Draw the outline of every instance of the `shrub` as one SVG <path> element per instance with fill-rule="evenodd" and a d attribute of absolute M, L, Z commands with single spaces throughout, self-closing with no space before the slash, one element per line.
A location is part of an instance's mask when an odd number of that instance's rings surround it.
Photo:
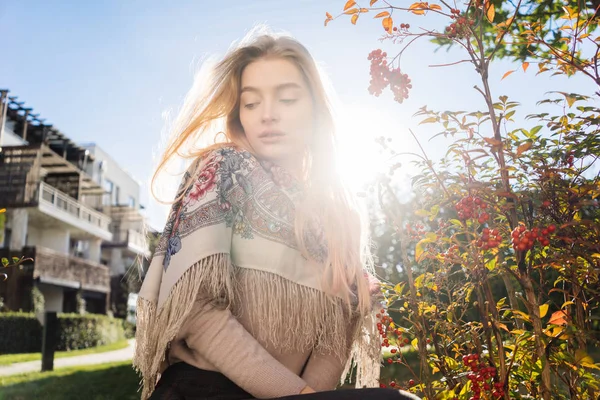
<path fill-rule="evenodd" d="M 102 315 L 89 314 L 85 315 L 73 314 L 59 314 L 58 323 L 56 351 L 83 349 L 117 342 L 126 338 L 125 327 L 123 320 L 112 318 Z M 0 353 L 28 353 L 41 351 L 42 335 L 42 327 L 34 313 L 22 313 L 13 312 L 0 314 Z"/>

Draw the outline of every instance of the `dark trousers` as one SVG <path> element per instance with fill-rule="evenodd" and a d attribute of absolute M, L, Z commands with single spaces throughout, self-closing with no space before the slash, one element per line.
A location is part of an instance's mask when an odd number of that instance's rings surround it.
<path fill-rule="evenodd" d="M 184 363 L 177 363 L 170 366 L 164 371 L 158 384 L 149 400 L 249 400 L 254 398 L 223 375 L 217 372 L 202 370 Z M 280 400 L 413 400 L 419 398 L 397 390 L 373 388 L 375 389 L 353 389 L 322 392 L 307 394 L 287 396 L 278 398 Z"/>

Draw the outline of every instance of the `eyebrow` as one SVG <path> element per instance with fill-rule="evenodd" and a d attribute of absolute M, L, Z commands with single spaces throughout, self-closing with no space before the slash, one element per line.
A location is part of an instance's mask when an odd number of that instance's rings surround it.
<path fill-rule="evenodd" d="M 280 91 L 284 89 L 291 88 L 301 89 L 301 86 L 296 83 L 295 83 L 289 82 L 291 83 L 286 83 L 280 84 L 275 87 L 276 91 Z M 246 86 L 242 88 L 240 93 L 249 92 L 261 92 L 258 88 L 250 86 Z"/>

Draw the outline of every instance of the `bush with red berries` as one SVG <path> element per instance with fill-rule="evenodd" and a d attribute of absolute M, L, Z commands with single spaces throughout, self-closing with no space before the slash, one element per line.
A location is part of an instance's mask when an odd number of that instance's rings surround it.
<path fill-rule="evenodd" d="M 600 345 L 600 178 L 600 109 L 591 97 L 572 93 L 553 91 L 538 104 L 548 109 L 521 119 L 534 126 L 514 122 L 513 115 L 521 110 L 519 103 L 497 94 L 490 78 L 490 65 L 507 44 L 528 59 L 520 67 L 527 74 L 530 63 L 537 66 L 537 72 L 590 78 L 600 94 L 600 66 L 597 62 L 596 16 L 578 9 L 574 2 L 564 7 L 560 25 L 532 23 L 515 4 L 482 0 L 466 4 L 417 2 L 410 4 L 370 1 L 371 8 L 359 8 L 354 0 L 348 0 L 342 11 L 356 24 L 357 16 L 374 11 L 384 30 L 383 41 L 396 46 L 397 51 L 377 49 L 370 53 L 370 93 L 379 97 L 389 86 L 396 102 L 405 104 L 412 86 L 402 59 L 408 47 L 424 36 L 440 44 L 453 43 L 465 53 L 461 62 L 470 62 L 478 81 L 473 85 L 482 98 L 481 109 L 472 111 L 435 111 L 423 106 L 415 114 L 421 125 L 438 124 L 437 135 L 452 139 L 445 160 L 431 160 L 423 139 L 411 131 L 422 152 L 413 159 L 420 172 L 413 182 L 413 201 L 400 201 L 394 185 L 394 168 L 373 183 L 380 209 L 374 220 L 374 240 L 382 244 L 377 249 L 380 276 L 389 280 L 383 285 L 387 306 L 378 312 L 378 327 L 385 359 L 380 386 L 407 389 L 429 399 L 491 400 L 502 399 L 594 399 L 600 397 L 600 361 L 593 353 Z M 381 138 L 378 142 L 394 164 L 405 163 L 406 154 L 392 147 L 392 138 Z M 434 28 L 405 22 L 411 14 L 417 17 L 433 15 L 447 20 Z M 549 29 L 560 43 L 548 42 Z M 576 47 L 585 41 L 590 47 Z M 504 73 L 503 80 L 515 70 Z"/>

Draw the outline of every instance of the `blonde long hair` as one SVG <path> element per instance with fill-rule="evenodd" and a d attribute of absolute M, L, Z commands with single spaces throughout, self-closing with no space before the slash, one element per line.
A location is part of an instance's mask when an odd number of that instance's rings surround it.
<path fill-rule="evenodd" d="M 288 36 L 270 33 L 262 26 L 252 31 L 219 62 L 213 67 L 204 68 L 197 76 L 171 131 L 171 139 L 152 179 L 151 190 L 155 197 L 154 187 L 158 174 L 177 156 L 190 159 L 195 159 L 216 148 L 224 146 L 235 146 L 253 152 L 245 137 L 239 116 L 241 75 L 245 67 L 256 60 L 267 58 L 282 58 L 290 61 L 299 68 L 310 89 L 314 103 L 315 129 L 304 165 L 306 195 L 304 203 L 298 206 L 296 214 L 296 238 L 300 250 L 306 257 L 310 257 L 305 241 L 305 231 L 315 215 L 320 218 L 324 231 L 328 249 L 328 257 L 324 266 L 324 288 L 331 293 L 340 294 L 348 306 L 353 302 L 351 292 L 358 294 L 358 310 L 365 314 L 372 308 L 368 283 L 363 274 L 373 272 L 366 222 L 353 195 L 344 185 L 338 174 L 336 157 L 335 125 L 330 101 L 319 68 L 306 48 L 296 40 Z M 188 152 L 183 152 L 184 147 L 189 147 Z"/>

